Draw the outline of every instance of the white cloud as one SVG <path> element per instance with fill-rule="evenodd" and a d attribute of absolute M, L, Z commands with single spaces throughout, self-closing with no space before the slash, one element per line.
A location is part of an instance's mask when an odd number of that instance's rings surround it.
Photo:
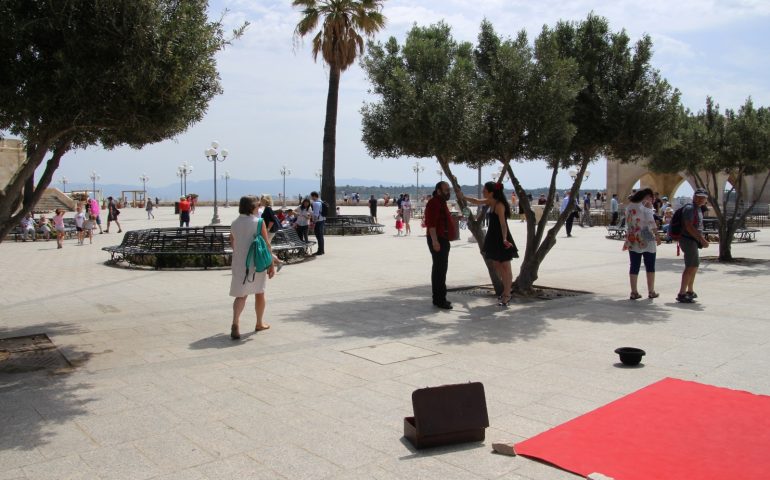
<path fill-rule="evenodd" d="M 223 20 L 228 31 L 248 20 L 251 24 L 245 35 L 217 57 L 225 93 L 213 101 L 205 119 L 177 139 L 136 151 L 122 148 L 110 153 L 95 149 L 65 158 L 61 173 L 76 181 L 96 167 L 105 182 L 132 181 L 145 170 L 156 185 L 175 183 L 174 169 L 183 159 L 200 164 L 196 174 L 207 175 L 201 152 L 209 141 L 216 137 L 233 151 L 227 167 L 236 178 L 276 178 L 278 168 L 284 163 L 293 168 L 297 177 L 312 178 L 312 172 L 320 166 L 321 142 L 328 76 L 323 64 L 313 62 L 308 41 L 294 49 L 293 32 L 300 13 L 285 0 L 215 0 L 210 7 L 213 19 L 226 9 L 230 10 Z M 482 18 L 488 18 L 502 34 L 513 36 L 524 27 L 533 38 L 544 24 L 552 25 L 560 19 L 581 20 L 591 11 L 609 18 L 612 29 L 626 28 L 633 39 L 649 32 L 655 44 L 654 64 L 672 84 L 682 90 L 684 103 L 694 109 L 702 108 L 706 94 L 711 94 L 725 106 L 739 106 L 749 94 L 760 104 L 770 104 L 770 71 L 764 59 L 770 35 L 768 27 L 753 40 L 736 40 L 726 48 L 725 31 L 758 30 L 757 23 L 770 24 L 770 0 L 620 0 L 616 1 L 560 0 L 386 0 L 384 13 L 389 20 L 386 29 L 377 36 L 381 41 L 392 35 L 403 41 L 405 33 L 415 23 L 423 25 L 443 20 L 452 26 L 456 39 L 474 41 Z M 360 108 L 369 85 L 356 64 L 343 74 L 340 95 L 338 134 L 338 176 L 411 182 L 410 160 L 370 160 L 360 140 Z M 528 186 L 541 186 L 547 182 L 539 166 L 519 166 Z M 475 183 L 475 172 L 460 168 L 462 182 Z M 590 182 L 597 187 L 604 183 L 598 166 Z M 428 168 L 425 183 L 436 181 L 429 173 L 436 169 Z"/>

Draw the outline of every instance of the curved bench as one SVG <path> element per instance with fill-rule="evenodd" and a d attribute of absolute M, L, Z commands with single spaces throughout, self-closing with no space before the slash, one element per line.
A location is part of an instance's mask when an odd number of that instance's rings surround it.
<path fill-rule="evenodd" d="M 230 246 L 230 225 L 183 228 L 158 228 L 125 232 L 121 245 L 103 247 L 102 250 L 109 252 L 111 256 L 109 263 L 116 264 L 124 262 L 131 266 L 148 266 L 156 269 L 169 268 L 215 268 L 230 267 L 232 259 L 232 250 Z M 303 242 L 293 229 L 283 229 L 276 232 L 272 244 L 274 255 L 286 261 L 303 258 L 311 253 L 312 247 L 316 242 Z"/>
<path fill-rule="evenodd" d="M 373 217 L 365 215 L 341 215 L 336 217 L 326 219 L 325 224 L 325 235 L 363 235 L 380 234 L 384 233 L 384 225 L 375 223 Z"/>
<path fill-rule="evenodd" d="M 156 269 L 169 268 L 204 268 L 229 267 L 232 256 L 229 242 L 230 226 L 208 226 L 206 227 L 180 228 L 159 228 L 126 232 L 120 245 L 101 248 L 111 254 L 110 263 L 116 264 L 123 262 L 135 266 L 150 266 Z"/>

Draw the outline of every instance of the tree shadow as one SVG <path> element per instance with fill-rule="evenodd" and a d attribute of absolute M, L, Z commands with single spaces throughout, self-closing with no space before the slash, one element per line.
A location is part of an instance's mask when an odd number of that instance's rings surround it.
<path fill-rule="evenodd" d="M 57 346 L 59 351 L 69 363 L 70 367 L 53 370 L 44 369 L 19 373 L 8 373 L 0 372 L 0 451 L 5 453 L 4 457 L 11 463 L 15 462 L 15 455 L 21 455 L 21 451 L 32 451 L 51 442 L 59 435 L 55 430 L 55 426 L 69 424 L 74 418 L 88 414 L 87 405 L 96 399 L 88 393 L 92 388 L 91 384 L 83 382 L 74 382 L 70 374 L 89 360 L 93 353 L 79 350 L 76 346 L 62 344 Z M 0 327 L 0 338 L 10 338 L 43 333 L 54 338 L 59 335 L 75 335 L 83 331 L 76 326 L 67 323 L 50 322 L 29 325 L 18 328 Z M 12 469 L 16 466 L 8 465 Z"/>
<path fill-rule="evenodd" d="M 716 259 L 708 259 L 709 263 L 723 266 L 726 274 L 747 277 L 753 277 L 766 276 L 770 275 L 770 260 L 764 259 L 742 258 L 736 257 L 733 262 L 720 262 Z"/>
<path fill-rule="evenodd" d="M 625 324 L 662 322 L 669 318 L 670 311 L 650 302 L 617 301 L 589 294 L 552 300 L 523 299 L 507 308 L 497 307 L 495 298 L 450 293 L 449 298 L 454 304 L 454 311 L 438 310 L 430 304 L 430 287 L 417 287 L 381 292 L 369 297 L 345 301 L 334 301 L 309 305 L 306 309 L 286 317 L 283 321 L 304 323 L 323 328 L 328 338 L 362 338 L 382 341 L 407 340 L 417 337 L 433 338 L 443 344 L 464 345 L 479 343 L 499 344 L 534 340 L 550 330 L 550 321 L 564 319 Z"/>

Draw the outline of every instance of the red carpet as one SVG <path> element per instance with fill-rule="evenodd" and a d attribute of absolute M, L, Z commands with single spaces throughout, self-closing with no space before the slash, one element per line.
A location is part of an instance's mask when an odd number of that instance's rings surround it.
<path fill-rule="evenodd" d="M 667 378 L 514 446 L 517 454 L 536 458 L 582 476 L 597 472 L 618 480 L 717 480 L 770 479 L 770 397 L 675 379 Z"/>

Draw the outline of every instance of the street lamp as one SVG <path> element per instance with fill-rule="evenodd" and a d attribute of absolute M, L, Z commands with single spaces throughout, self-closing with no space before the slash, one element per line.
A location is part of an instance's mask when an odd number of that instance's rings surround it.
<path fill-rule="evenodd" d="M 229 171 L 225 171 L 224 175 L 220 177 L 225 180 L 226 190 L 226 195 L 224 207 L 227 208 L 229 207 L 228 193 L 228 186 L 229 180 L 231 177 Z"/>
<path fill-rule="evenodd" d="M 323 171 L 322 169 L 318 169 L 317 171 L 316 169 L 315 175 L 318 179 L 319 177 L 319 194 L 322 186 Z"/>
<path fill-rule="evenodd" d="M 210 148 L 206 149 L 204 153 L 208 161 L 212 162 L 214 166 L 214 213 L 211 221 L 212 225 L 216 225 L 220 223 L 220 219 L 218 214 L 217 195 L 217 178 L 216 167 L 218 162 L 223 162 L 229 154 L 227 149 L 219 149 L 220 145 L 217 141 L 213 141 Z"/>
<path fill-rule="evenodd" d="M 282 195 L 283 201 L 283 208 L 286 208 L 286 176 L 291 175 L 291 171 L 287 166 L 283 165 L 280 170 L 280 174 L 282 175 L 283 179 L 283 191 Z"/>
<path fill-rule="evenodd" d="M 60 180 L 60 182 L 63 186 L 63 193 L 66 193 L 66 185 L 68 182 L 68 178 L 67 180 L 66 176 L 62 176 Z"/>
<path fill-rule="evenodd" d="M 176 174 L 176 176 L 180 178 L 180 196 L 184 196 L 183 185 L 183 178 L 184 174 L 182 173 L 180 168 L 178 168 Z"/>
<path fill-rule="evenodd" d="M 143 192 L 146 197 L 146 184 L 149 180 L 149 178 L 146 174 L 142 174 L 139 178 L 143 185 Z"/>
<path fill-rule="evenodd" d="M 443 183 L 443 178 L 444 174 L 443 170 L 439 168 L 436 172 L 440 177 L 440 181 L 442 181 Z"/>
<path fill-rule="evenodd" d="M 568 172 L 571 178 L 575 181 L 578 175 L 578 171 L 577 171 L 573 169 Z M 589 179 L 590 175 L 590 171 L 586 170 L 583 176 L 583 182 L 587 181 Z"/>
<path fill-rule="evenodd" d="M 420 200 L 419 189 L 420 191 L 419 178 L 419 174 L 425 170 L 424 166 L 420 165 L 419 161 L 416 161 L 414 165 L 412 167 L 413 172 L 415 172 L 416 176 L 416 199 L 418 203 Z"/>
<path fill-rule="evenodd" d="M 187 176 L 191 174 L 193 170 L 193 166 L 189 165 L 186 161 L 178 167 L 178 174 L 183 180 L 183 191 L 182 196 L 186 196 L 187 194 L 186 184 Z"/>
<path fill-rule="evenodd" d="M 100 175 L 95 171 L 92 171 L 90 178 L 92 180 L 93 190 L 93 195 L 95 200 L 97 199 L 96 192 L 96 181 L 100 179 Z"/>

